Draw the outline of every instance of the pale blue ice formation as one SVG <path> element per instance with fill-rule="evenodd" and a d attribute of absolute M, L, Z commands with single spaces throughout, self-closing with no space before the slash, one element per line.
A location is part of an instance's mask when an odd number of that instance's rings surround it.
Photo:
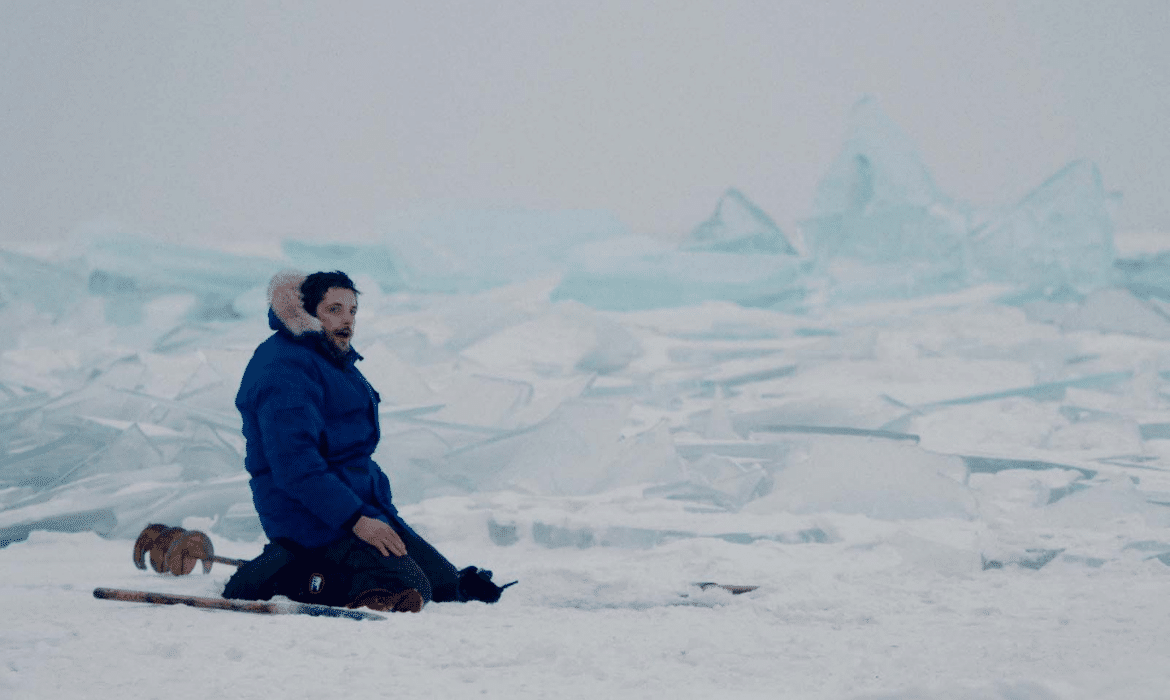
<path fill-rule="evenodd" d="M 842 150 L 819 183 L 813 205 L 813 217 L 818 217 L 907 207 L 927 209 L 942 199 L 912 140 L 883 111 L 874 97 L 866 96 L 853 106 L 849 119 L 849 133 Z M 880 246 L 879 240 L 853 242 L 862 250 Z M 893 238 L 886 243 L 898 243 Z"/>
<path fill-rule="evenodd" d="M 771 217 L 744 196 L 739 190 L 731 188 L 721 197 L 712 216 L 693 230 L 685 247 L 689 250 L 707 250 L 716 252 L 777 254 L 796 255 L 797 251 Z"/>
<path fill-rule="evenodd" d="M 855 106 L 850 117 L 849 135 L 843 148 L 818 185 L 812 217 L 802 222 L 805 244 L 817 264 L 818 271 L 830 277 L 835 298 L 909 297 L 955 289 L 965 284 L 965 241 L 969 218 L 962 208 L 939 192 L 911 140 L 881 110 L 875 99 L 866 97 Z"/>
<path fill-rule="evenodd" d="M 972 208 L 939 192 L 911 140 L 881 111 L 875 99 L 865 98 L 854 107 L 846 144 L 818 186 L 812 217 L 802 222 L 805 245 L 816 262 L 816 271 L 828 278 L 832 299 L 844 301 L 872 298 L 903 298 L 943 292 L 982 282 L 1006 282 L 1043 294 L 1062 289 L 1083 293 L 1117 282 L 1110 200 L 1095 164 L 1075 160 L 1007 210 L 987 217 L 980 224 Z"/>
<path fill-rule="evenodd" d="M 970 244 L 972 276 L 976 279 L 1011 283 L 1039 289 L 1071 288 L 1083 292 L 1111 284 L 1115 281 L 1113 227 L 1109 210 L 1109 200 L 1096 165 L 1085 161 L 1076 161 L 1065 167 L 1025 197 L 1007 213 L 972 231 Z"/>
<path fill-rule="evenodd" d="M 90 293 L 106 298 L 106 319 L 118 325 L 134 325 L 143 319 L 143 304 L 159 297 L 173 295 L 190 295 L 195 298 L 187 317 L 195 321 L 217 321 L 238 319 L 240 315 L 234 306 L 235 300 L 249 290 L 264 284 L 281 267 L 277 260 L 163 243 L 135 236 L 101 236 L 85 249 L 84 258 L 89 271 L 88 286 Z"/>
<path fill-rule="evenodd" d="M 1155 253 L 1143 254 L 1127 258 L 1119 258 L 1114 263 L 1114 268 L 1120 279 L 1119 283 L 1129 289 L 1134 295 L 1144 299 L 1155 298 L 1164 301 L 1170 300 L 1170 252 L 1162 251 Z"/>
<path fill-rule="evenodd" d="M 552 298 L 576 300 L 599 309 L 623 311 L 685 306 L 708 301 L 730 301 L 745 306 L 799 306 L 808 293 L 803 279 L 806 271 L 805 262 L 796 256 L 767 254 L 757 255 L 736 253 L 677 250 L 663 241 L 633 236 L 574 247 L 569 258 L 569 269 Z"/>
<path fill-rule="evenodd" d="M 80 259 L 56 264 L 25 255 L 0 249 L 0 308 L 16 302 L 26 302 L 41 312 L 58 317 L 75 304 L 85 294 L 86 282 L 86 270 Z"/>
<path fill-rule="evenodd" d="M 465 210 L 400 213 L 382 222 L 380 243 L 286 241 L 283 261 L 174 246 L 100 230 L 72 262 L 45 263 L 5 251 L 1 259 L 0 304 L 19 299 L 29 274 L 55 281 L 52 292 L 31 299 L 42 311 L 57 314 L 86 291 L 106 299 L 107 319 L 124 327 L 142 321 L 144 304 L 163 296 L 193 296 L 187 319 L 196 322 L 225 320 L 256 313 L 263 304 L 259 290 L 276 268 L 290 264 L 301 269 L 340 269 L 376 282 L 382 292 L 473 293 L 540 278 L 559 280 L 551 298 L 576 300 L 599 309 L 623 311 L 685 306 L 706 301 L 729 301 L 745 306 L 800 311 L 812 304 L 926 296 L 984 282 L 1011 283 L 1027 293 L 1020 301 L 1067 291 L 1071 299 L 1107 285 L 1125 285 L 1139 298 L 1170 298 L 1170 267 L 1164 254 L 1115 261 L 1108 195 L 1094 164 L 1074 161 L 1015 205 L 992 214 L 980 213 L 939 191 L 913 142 L 882 110 L 876 100 L 867 96 L 853 107 L 844 145 L 819 182 L 809 216 L 802 220 L 800 245 L 795 245 L 770 215 L 733 187 L 725 192 L 710 215 L 677 243 L 634 236 L 613 215 L 590 211 Z"/>
<path fill-rule="evenodd" d="M 810 267 L 769 215 L 735 189 L 729 189 L 720 199 L 712 216 L 694 229 L 678 248 L 662 240 L 630 236 L 576 245 L 566 257 L 567 273 L 551 298 L 576 300 L 599 309 L 625 311 L 683 306 L 708 301 L 729 301 L 752 307 L 798 308 L 810 292 L 804 279 Z"/>

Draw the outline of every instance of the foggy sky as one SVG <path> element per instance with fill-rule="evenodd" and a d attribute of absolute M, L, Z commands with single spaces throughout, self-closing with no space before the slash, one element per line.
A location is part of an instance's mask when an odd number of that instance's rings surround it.
<path fill-rule="evenodd" d="M 1162 121 L 1170 111 L 1170 4 L 1164 0 L 1033 2 L 739 2 L 724 0 L 549 2 L 394 2 L 120 1 L 8 1 L 0 6 L 0 241 L 64 240 L 89 221 L 116 221 L 130 230 L 176 242 L 372 237 L 385 212 L 435 205 L 607 210 L 638 232 L 662 235 L 686 232 L 708 216 L 725 188 L 736 186 L 788 229 L 810 212 L 815 186 L 842 144 L 850 106 L 870 93 L 915 142 L 944 193 L 980 205 L 1010 204 L 1076 157 L 1097 161 L 1107 188 L 1124 193 L 1119 227 L 1170 230 L 1170 197 L 1166 197 L 1170 141 Z"/>

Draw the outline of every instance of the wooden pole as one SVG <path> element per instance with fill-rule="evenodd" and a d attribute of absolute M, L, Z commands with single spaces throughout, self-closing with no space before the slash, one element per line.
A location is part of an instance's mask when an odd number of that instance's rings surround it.
<path fill-rule="evenodd" d="M 386 620 L 385 616 L 376 613 L 321 605 L 294 602 L 252 601 L 242 601 L 227 599 L 120 589 L 102 588 L 94 588 L 93 595 L 99 599 L 167 605 L 180 604 L 200 608 L 264 614 L 298 614 L 314 616 L 337 617 L 358 620 Z"/>

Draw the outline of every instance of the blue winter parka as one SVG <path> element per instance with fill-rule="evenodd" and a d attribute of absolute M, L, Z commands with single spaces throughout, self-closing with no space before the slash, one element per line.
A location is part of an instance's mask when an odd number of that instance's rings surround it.
<path fill-rule="evenodd" d="M 290 305 L 273 304 L 269 311 L 269 324 L 276 332 L 258 346 L 244 373 L 235 403 L 243 419 L 242 431 L 246 441 L 245 467 L 249 473 L 254 504 L 268 539 L 287 538 L 305 547 L 325 546 L 345 536 L 360 514 L 405 527 L 393 505 L 389 479 L 372 458 L 380 437 L 377 410 L 381 399 L 354 364 L 361 356 L 351 348 L 343 357 L 332 351 L 320 330 L 305 330 L 308 320 L 288 318 Z"/>

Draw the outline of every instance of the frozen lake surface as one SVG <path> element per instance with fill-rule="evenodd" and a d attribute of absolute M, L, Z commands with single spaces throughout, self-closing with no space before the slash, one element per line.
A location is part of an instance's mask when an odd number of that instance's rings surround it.
<path fill-rule="evenodd" d="M 96 233 L 76 250 L 0 250 L 0 385 L 0 695 L 17 698 L 394 697 L 722 697 L 1088 700 L 1168 697 L 1170 645 L 1170 264 L 1163 235 L 1113 237 L 1099 176 L 1090 164 L 1076 162 L 1003 211 L 977 212 L 942 195 L 874 106 L 863 101 L 843 154 L 823 182 L 814 213 L 798 241 L 733 189 L 692 235 L 673 242 L 628 236 L 606 215 L 497 213 L 397 220 L 381 244 L 286 243 L 282 259 L 171 247 Z M 401 513 L 459 567 L 475 564 L 520 582 L 497 604 L 438 605 L 380 622 L 242 614 L 98 601 L 90 593 L 98 586 L 219 596 L 232 567 L 178 577 L 139 571 L 131 562 L 132 540 L 151 521 L 204 530 L 221 556 L 252 557 L 264 546 L 242 465 L 240 422 L 232 402 L 250 352 L 267 334 L 263 288 L 272 273 L 285 266 L 352 271 L 363 293 L 356 338 L 363 371 L 383 397 L 378 463 L 389 473 Z M 692 586 L 701 580 L 760 586 L 741 596 Z"/>

